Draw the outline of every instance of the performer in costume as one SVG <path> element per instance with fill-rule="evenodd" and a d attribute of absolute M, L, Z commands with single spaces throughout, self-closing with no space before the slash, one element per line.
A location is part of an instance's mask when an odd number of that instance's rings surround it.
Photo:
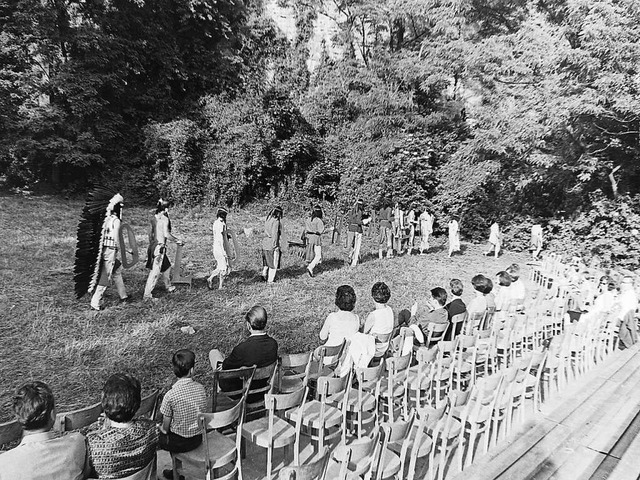
<path fill-rule="evenodd" d="M 490 255 L 491 253 L 495 253 L 495 258 L 497 258 L 499 254 L 501 247 L 501 235 L 498 223 L 494 221 L 490 228 L 490 236 L 488 241 L 489 243 L 489 250 L 483 254 L 486 256 Z"/>
<path fill-rule="evenodd" d="M 429 237 L 433 231 L 434 218 L 429 212 L 427 207 L 425 206 L 424 210 L 421 214 L 419 218 L 421 239 L 420 246 L 420 254 L 424 256 L 430 247 L 429 244 Z"/>
<path fill-rule="evenodd" d="M 532 254 L 534 259 L 536 259 L 540 253 L 543 247 L 543 231 L 542 227 L 539 223 L 535 223 L 537 224 L 532 225 L 531 230 L 530 250 Z"/>
<path fill-rule="evenodd" d="M 229 259 L 231 256 L 231 248 L 229 244 L 229 237 L 227 231 L 226 219 L 228 212 L 225 208 L 220 207 L 217 212 L 217 217 L 212 227 L 213 235 L 213 253 L 216 263 L 216 267 L 207 280 L 208 289 L 213 290 L 212 282 L 215 276 L 219 276 L 219 289 L 222 289 L 224 278 L 228 275 L 230 270 Z"/>
<path fill-rule="evenodd" d="M 363 200 L 358 199 L 348 214 L 347 219 L 348 226 L 347 237 L 347 247 L 349 250 L 348 259 L 348 263 L 353 267 L 358 264 L 363 232 Z"/>
<path fill-rule="evenodd" d="M 400 206 L 400 204 L 396 202 L 393 211 L 393 235 L 395 243 L 395 249 L 400 256 L 403 252 L 403 247 L 402 240 L 404 236 L 405 230 L 404 213 Z"/>
<path fill-rule="evenodd" d="M 74 272 L 75 290 L 78 299 L 88 292 L 93 292 L 90 307 L 94 310 L 100 310 L 102 297 L 110 280 L 114 282 L 121 301 L 125 301 L 129 298 L 126 291 L 122 277 L 122 264 L 117 258 L 120 233 L 122 210 L 124 200 L 122 196 L 102 187 L 98 187 L 89 194 L 83 210 L 82 217 L 78 227 L 78 232 Z"/>
<path fill-rule="evenodd" d="M 385 246 L 387 250 L 386 256 L 389 258 L 393 257 L 393 233 L 392 231 L 394 218 L 393 211 L 388 202 L 379 210 L 379 226 L 380 230 L 379 241 L 379 258 L 382 259 Z"/>
<path fill-rule="evenodd" d="M 449 257 L 451 257 L 453 252 L 459 252 L 460 248 L 459 225 L 456 216 L 452 215 L 448 225 L 449 249 Z"/>
<path fill-rule="evenodd" d="M 412 204 L 410 209 L 407 214 L 406 220 L 409 230 L 408 249 L 408 253 L 411 255 L 413 252 L 415 237 L 416 227 L 418 222 L 416 216 L 415 208 L 415 204 Z"/>
<path fill-rule="evenodd" d="M 284 232 L 281 220 L 282 219 L 283 211 L 281 207 L 277 206 L 270 212 L 265 221 L 265 236 L 262 243 L 262 248 L 263 268 L 262 275 L 263 279 L 269 283 L 273 283 L 277 270 L 280 266 L 280 262 L 283 249 L 286 244 L 284 237 Z"/>
<path fill-rule="evenodd" d="M 149 239 L 150 243 L 148 248 L 147 263 L 146 268 L 151 269 L 146 284 L 143 298 L 145 301 L 154 299 L 152 292 L 160 276 L 162 276 L 165 287 L 168 292 L 174 292 L 176 287 L 171 285 L 170 272 L 171 264 L 166 254 L 166 246 L 167 242 L 171 242 L 181 245 L 185 244 L 171 233 L 171 224 L 168 214 L 169 202 L 159 198 L 156 209 L 156 213 L 151 220 L 149 235 Z"/>
<path fill-rule="evenodd" d="M 322 209 L 320 205 L 316 205 L 313 209 L 310 218 L 307 219 L 305 223 L 305 235 L 307 244 L 306 249 L 306 261 L 311 263 L 306 267 L 310 277 L 314 277 L 313 269 L 322 261 L 321 235 L 324 231 L 323 214 Z"/>

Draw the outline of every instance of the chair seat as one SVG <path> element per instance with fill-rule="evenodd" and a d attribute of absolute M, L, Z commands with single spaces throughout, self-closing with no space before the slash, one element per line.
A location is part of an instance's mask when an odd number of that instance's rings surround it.
<path fill-rule="evenodd" d="M 236 454 L 236 441 L 214 430 L 207 433 L 207 437 L 209 448 L 208 455 L 213 469 L 226 465 L 233 460 Z M 184 469 L 195 469 L 203 472 L 206 453 L 204 443 L 197 448 L 191 451 L 182 453 L 173 453 L 172 457 L 181 462 Z"/>
<path fill-rule="evenodd" d="M 338 462 L 332 459 L 330 461 L 324 478 L 329 479 L 335 479 L 341 477 L 339 476 L 341 466 Z M 347 470 L 346 480 L 361 480 L 361 476 Z"/>
<path fill-rule="evenodd" d="M 302 386 L 303 382 L 303 378 L 290 376 L 283 376 L 280 380 L 279 393 L 289 393 L 293 392 L 297 390 Z"/>
<path fill-rule="evenodd" d="M 452 420 L 452 424 L 448 434 L 447 441 L 448 441 L 459 436 L 462 426 L 460 420 L 453 418 Z M 432 428 L 427 430 L 429 436 L 433 436 L 433 432 Z"/>
<path fill-rule="evenodd" d="M 401 464 L 399 456 L 394 452 L 388 449 L 384 453 L 381 463 L 383 466 L 382 479 L 394 478 L 397 473 L 398 474 Z M 349 469 L 351 474 L 357 476 L 347 478 L 357 478 L 367 472 L 370 462 L 370 457 L 366 456 L 356 461 L 351 460 L 349 463 Z M 332 454 L 332 458 L 338 462 L 342 461 L 349 446 L 349 444 L 340 443 L 335 449 Z M 332 476 L 328 474 L 324 478 L 337 478 L 337 476 Z M 353 441 L 358 442 L 358 440 Z"/>
<path fill-rule="evenodd" d="M 460 365 L 459 369 L 457 365 L 453 368 L 454 374 L 465 374 L 469 373 L 472 369 L 472 367 L 471 363 L 465 362 L 464 362 Z"/>
<path fill-rule="evenodd" d="M 287 411 L 285 415 L 289 421 L 295 422 L 301 417 L 301 423 L 307 427 L 317 428 L 321 427 L 320 420 L 321 402 L 313 400 L 304 404 L 303 408 L 297 407 Z M 325 428 L 339 425 L 342 420 L 342 412 L 338 409 L 326 404 L 325 409 L 324 426 Z"/>
<path fill-rule="evenodd" d="M 295 439 L 295 428 L 286 421 L 280 418 L 275 418 L 273 426 L 273 436 L 269 437 L 269 417 L 263 417 L 244 424 L 242 430 L 242 436 L 260 447 L 267 448 L 271 441 L 274 448 L 279 448 L 293 443 Z"/>
<path fill-rule="evenodd" d="M 393 391 L 391 396 L 396 397 L 400 397 L 404 394 L 405 388 L 404 384 L 397 384 L 393 386 Z M 380 396 L 387 397 L 388 395 L 388 384 L 384 382 L 381 386 L 380 391 Z"/>
<path fill-rule="evenodd" d="M 433 446 L 433 442 L 431 438 L 427 435 L 423 435 L 419 446 L 417 454 L 417 458 L 422 458 L 429 454 Z M 403 442 L 392 442 L 394 443 L 389 443 L 388 448 L 395 453 L 399 455 L 401 452 Z M 415 435 L 409 440 L 408 447 L 409 453 L 414 447 L 415 439 Z"/>
<path fill-rule="evenodd" d="M 350 390 L 349 396 L 347 400 L 347 411 L 352 412 L 356 412 L 360 409 L 358 408 L 359 400 L 359 392 L 356 390 Z M 371 393 L 363 392 L 362 397 L 362 410 L 372 410 L 375 406 L 376 403 L 375 398 Z M 344 401 L 344 393 L 334 395 L 327 397 L 327 403 L 342 408 Z"/>

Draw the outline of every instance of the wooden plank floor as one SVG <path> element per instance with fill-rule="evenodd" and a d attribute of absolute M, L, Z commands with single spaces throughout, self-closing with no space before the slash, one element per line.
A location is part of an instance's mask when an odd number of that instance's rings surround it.
<path fill-rule="evenodd" d="M 478 458 L 471 467 L 456 475 L 446 475 L 449 479 L 554 479 L 561 480 L 617 478 L 622 479 L 636 479 L 640 473 L 640 463 L 637 459 L 640 452 L 640 394 L 640 349 L 636 348 L 616 352 L 566 389 L 560 397 L 544 406 L 543 412 L 530 420 L 483 458 Z"/>

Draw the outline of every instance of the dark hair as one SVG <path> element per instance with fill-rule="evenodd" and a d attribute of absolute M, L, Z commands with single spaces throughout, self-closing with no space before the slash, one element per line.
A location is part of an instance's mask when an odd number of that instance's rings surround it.
<path fill-rule="evenodd" d="M 217 212 L 217 218 L 221 218 L 224 221 L 226 221 L 227 215 L 228 213 L 226 209 L 220 208 Z"/>
<path fill-rule="evenodd" d="M 446 304 L 447 298 L 447 293 L 445 289 L 441 287 L 435 287 L 430 291 L 431 295 L 439 304 L 443 306 Z"/>
<path fill-rule="evenodd" d="M 323 212 L 321 206 L 317 205 L 312 209 L 311 219 L 318 218 L 322 219 L 323 217 Z"/>
<path fill-rule="evenodd" d="M 275 206 L 271 211 L 268 216 L 268 218 L 274 218 L 281 219 L 283 215 L 283 211 L 282 207 L 278 206 Z"/>
<path fill-rule="evenodd" d="M 338 308 L 343 311 L 353 311 L 356 303 L 356 294 L 354 290 L 351 286 L 347 285 L 341 285 L 336 289 L 335 303 Z"/>
<path fill-rule="evenodd" d="M 156 211 L 155 213 L 157 214 L 163 211 L 168 208 L 169 208 L 170 204 L 170 202 L 162 199 L 159 199 L 156 206 Z"/>
<path fill-rule="evenodd" d="M 113 206 L 112 213 L 116 215 L 117 217 L 121 219 L 122 215 L 122 211 L 123 205 L 121 202 Z"/>
<path fill-rule="evenodd" d="M 51 414 L 55 406 L 54 397 L 50 388 L 44 383 L 40 381 L 34 381 L 25 384 L 19 388 L 13 398 L 12 405 L 12 409 L 22 427 L 27 430 L 35 430 L 44 428 L 48 426 L 51 419 Z"/>
<path fill-rule="evenodd" d="M 141 386 L 139 381 L 134 377 L 128 374 L 118 373 L 110 376 L 104 385 L 102 395 L 102 407 L 107 418 L 116 422 L 128 422 L 133 418 L 140 406 L 141 400 Z"/>
<path fill-rule="evenodd" d="M 458 296 L 462 295 L 463 291 L 463 284 L 461 280 L 459 279 L 452 279 L 450 282 L 450 288 L 453 295 Z"/>
<path fill-rule="evenodd" d="M 266 326 L 267 322 L 267 312 L 263 307 L 259 306 L 254 306 L 245 314 L 245 319 L 250 325 L 252 330 L 264 330 Z"/>
<path fill-rule="evenodd" d="M 503 286 L 508 287 L 511 285 L 512 281 L 512 277 L 505 271 L 501 271 L 497 273 L 498 282 L 500 286 Z"/>
<path fill-rule="evenodd" d="M 411 318 L 411 312 L 407 309 L 402 309 L 398 314 L 398 327 L 404 326 L 408 326 Z"/>
<path fill-rule="evenodd" d="M 607 290 L 610 291 L 616 290 L 617 286 L 615 281 L 614 281 L 612 277 L 605 275 L 600 278 L 599 284 L 603 284 L 607 285 Z"/>
<path fill-rule="evenodd" d="M 375 302 L 382 304 L 386 304 L 389 300 L 391 296 L 391 292 L 388 286 L 383 282 L 376 282 L 373 286 L 371 292 L 373 298 Z"/>
<path fill-rule="evenodd" d="M 172 362 L 174 374 L 180 378 L 184 377 L 188 375 L 190 370 L 194 367 L 195 363 L 195 354 L 193 351 L 186 349 L 181 349 L 174 354 L 172 358 Z"/>
<path fill-rule="evenodd" d="M 517 281 L 519 279 L 520 275 L 520 269 L 519 265 L 514 263 L 509 266 L 506 270 L 506 271 L 511 277 L 513 281 Z"/>
<path fill-rule="evenodd" d="M 475 290 L 486 295 L 490 293 L 493 289 L 493 285 L 492 281 L 488 278 L 482 275 L 477 275 L 472 278 L 472 284 Z"/>

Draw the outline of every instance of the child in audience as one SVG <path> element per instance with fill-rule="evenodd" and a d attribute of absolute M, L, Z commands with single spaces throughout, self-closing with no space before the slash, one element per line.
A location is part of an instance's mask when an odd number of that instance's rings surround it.
<path fill-rule="evenodd" d="M 510 287 L 511 291 L 511 297 L 515 303 L 517 311 L 524 310 L 524 303 L 526 296 L 526 288 L 523 281 L 520 278 L 520 269 L 519 265 L 514 263 L 509 266 L 506 271 L 511 278 L 512 282 Z"/>
<path fill-rule="evenodd" d="M 152 420 L 140 419 L 132 419 L 140 407 L 141 399 L 141 387 L 138 379 L 126 374 L 115 374 L 110 376 L 103 387 L 102 400 L 102 407 L 108 421 L 104 428 L 90 432 L 87 437 L 91 462 L 95 474 L 101 479 L 123 478 L 131 475 L 143 469 L 153 461 L 155 462 L 156 449 L 158 441 L 158 430 L 156 425 Z"/>
<path fill-rule="evenodd" d="M 159 448 L 172 452 L 179 453 L 191 451 L 198 447 L 202 441 L 202 433 L 198 423 L 198 413 L 206 412 L 207 402 L 204 386 L 192 379 L 195 363 L 195 354 L 190 350 L 184 349 L 176 352 L 172 359 L 173 370 L 178 379 L 173 386 L 164 396 L 160 410 L 163 416 L 163 421 L 160 429 Z M 173 470 L 164 470 L 162 475 L 171 480 L 173 476 Z"/>
<path fill-rule="evenodd" d="M 430 311 L 425 315 L 414 314 L 412 323 L 419 326 L 426 339 L 428 335 L 428 324 L 448 324 L 448 316 L 445 307 L 447 296 L 446 290 L 441 287 L 436 287 L 430 291 L 431 295 L 427 302 L 427 305 Z"/>
<path fill-rule="evenodd" d="M 335 304 L 339 310 L 328 315 L 319 334 L 321 340 L 326 341 L 325 345 L 330 346 L 340 345 L 345 339 L 349 339 L 354 334 L 359 331 L 360 325 L 360 321 L 358 315 L 352 313 L 356 303 L 356 295 L 354 289 L 348 285 L 340 285 L 336 291 Z"/>
<path fill-rule="evenodd" d="M 387 304 L 391 296 L 390 288 L 383 282 L 378 282 L 373 285 L 371 292 L 375 305 L 375 310 L 368 315 L 364 327 L 363 333 L 373 335 L 376 339 L 376 352 L 375 357 L 380 357 L 386 352 L 391 334 L 394 328 L 394 315 L 392 310 Z"/>

